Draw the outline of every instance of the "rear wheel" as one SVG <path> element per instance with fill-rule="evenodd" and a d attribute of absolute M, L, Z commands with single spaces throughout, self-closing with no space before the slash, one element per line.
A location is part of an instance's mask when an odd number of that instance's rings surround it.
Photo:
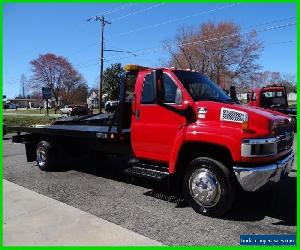
<path fill-rule="evenodd" d="M 36 158 L 37 164 L 40 169 L 44 171 L 50 171 L 54 169 L 55 158 L 54 151 L 53 147 L 52 146 L 49 142 L 45 141 L 40 141 L 37 146 L 36 149 Z"/>
<path fill-rule="evenodd" d="M 199 157 L 190 163 L 185 173 L 183 185 L 183 193 L 187 201 L 193 208 L 197 212 L 207 216 L 215 217 L 219 217 L 225 214 L 232 206 L 234 202 L 236 190 L 234 181 L 231 172 L 221 163 L 208 157 Z"/>

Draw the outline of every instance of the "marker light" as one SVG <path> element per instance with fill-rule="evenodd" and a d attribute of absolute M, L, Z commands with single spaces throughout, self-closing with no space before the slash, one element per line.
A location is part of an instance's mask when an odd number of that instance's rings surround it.
<path fill-rule="evenodd" d="M 242 130 L 248 130 L 249 129 L 249 125 L 248 121 L 243 121 L 242 124 Z"/>
<path fill-rule="evenodd" d="M 125 65 L 124 68 L 125 71 L 130 71 L 145 70 L 150 68 L 146 67 L 145 67 L 137 65 L 131 64 L 127 64 L 129 65 Z"/>

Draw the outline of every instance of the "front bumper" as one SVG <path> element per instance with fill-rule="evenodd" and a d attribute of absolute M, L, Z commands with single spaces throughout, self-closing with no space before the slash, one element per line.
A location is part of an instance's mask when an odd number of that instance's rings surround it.
<path fill-rule="evenodd" d="M 286 175 L 291 172 L 294 160 L 294 154 L 292 150 L 289 155 L 275 163 L 267 165 L 263 165 L 254 167 L 248 167 L 234 166 L 233 169 L 238 181 L 242 187 L 246 191 L 255 191 L 261 187 L 269 182 L 279 182 L 282 176 Z"/>

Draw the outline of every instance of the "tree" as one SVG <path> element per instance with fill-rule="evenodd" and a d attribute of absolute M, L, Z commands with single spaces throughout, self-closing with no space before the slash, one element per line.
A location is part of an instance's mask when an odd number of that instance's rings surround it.
<path fill-rule="evenodd" d="M 175 41 L 165 41 L 164 46 L 168 51 L 170 55 L 169 66 L 173 66 L 184 69 L 188 68 L 199 72 L 207 76 L 223 87 L 234 82 L 242 84 L 249 83 L 253 75 L 260 67 L 256 62 L 260 55 L 262 45 L 257 39 L 255 31 L 243 36 L 238 25 L 230 22 L 222 22 L 217 24 L 210 22 L 202 24 L 198 29 L 190 28 L 181 28 L 175 38 Z"/>
<path fill-rule="evenodd" d="M 88 86 L 85 82 L 78 84 L 78 86 L 75 86 L 77 87 L 73 89 L 70 95 L 70 102 L 76 105 L 81 105 L 87 102 L 88 95 L 89 91 Z"/>
<path fill-rule="evenodd" d="M 122 68 L 120 63 L 115 63 L 117 64 L 113 64 L 106 68 L 104 72 L 103 73 L 103 94 L 107 94 L 108 99 L 110 100 L 114 100 L 118 99 L 118 88 L 120 80 L 120 79 L 119 75 L 124 72 L 123 68 Z"/>
<path fill-rule="evenodd" d="M 69 73 L 68 77 L 66 79 L 63 83 L 63 87 L 61 97 L 62 95 L 62 102 L 66 104 L 73 103 L 75 103 L 73 99 L 76 91 L 76 96 L 79 97 L 80 93 L 80 91 L 78 92 L 77 90 L 82 90 L 84 89 L 83 86 L 87 88 L 88 88 L 86 82 L 82 76 L 81 74 L 74 70 L 71 70 Z M 82 97 L 79 98 L 81 100 L 85 98 L 85 101 L 83 102 L 86 102 L 86 94 L 84 90 L 82 93 Z"/>
<path fill-rule="evenodd" d="M 53 54 L 49 53 L 44 55 L 41 55 L 36 59 L 29 63 L 33 66 L 32 70 L 33 74 L 32 79 L 32 87 L 40 89 L 43 87 L 49 87 L 56 101 L 56 105 L 59 106 L 59 98 L 63 96 L 68 102 L 69 95 L 72 89 L 73 89 L 79 84 L 85 82 L 81 75 L 74 69 L 70 62 L 66 61 L 68 60 L 63 57 Z"/>
<path fill-rule="evenodd" d="M 20 80 L 20 94 L 19 96 L 23 97 L 21 98 L 26 98 L 26 92 L 28 85 L 28 81 L 25 75 L 23 74 L 22 73 Z"/>
<path fill-rule="evenodd" d="M 267 85 L 277 84 L 285 86 L 287 90 L 287 93 L 294 92 L 296 92 L 296 86 L 295 75 L 291 74 L 285 74 L 278 72 L 266 71 L 262 71 L 264 72 L 258 72 L 253 76 L 253 80 L 251 88 L 259 88 L 263 87 Z"/>

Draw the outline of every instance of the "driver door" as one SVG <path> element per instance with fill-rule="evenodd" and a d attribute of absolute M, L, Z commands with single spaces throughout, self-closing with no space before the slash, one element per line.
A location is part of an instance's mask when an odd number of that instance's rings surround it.
<path fill-rule="evenodd" d="M 132 128 L 131 132 L 132 140 L 132 148 L 136 157 L 150 160 L 154 160 L 164 162 L 168 162 L 173 144 L 177 133 L 183 124 L 185 124 L 185 118 L 174 112 L 156 103 L 156 95 L 153 76 L 153 73 L 146 72 L 141 74 L 136 87 L 136 109 L 132 117 Z M 175 108 L 181 105 L 176 99 L 180 90 L 175 82 L 170 75 L 164 73 L 165 100 L 165 104 L 172 106 Z"/>

